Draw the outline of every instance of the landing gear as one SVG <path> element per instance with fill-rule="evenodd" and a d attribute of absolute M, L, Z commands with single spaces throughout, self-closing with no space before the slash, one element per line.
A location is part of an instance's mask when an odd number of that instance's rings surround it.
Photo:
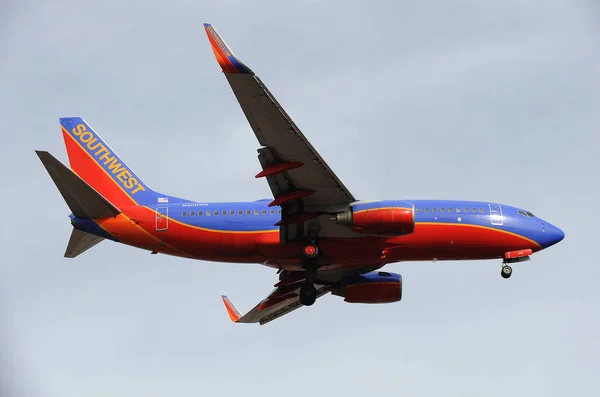
<path fill-rule="evenodd" d="M 301 304 L 305 306 L 310 306 L 314 304 L 317 298 L 317 291 L 314 285 L 314 281 L 316 277 L 317 271 L 319 266 L 316 260 L 319 255 L 319 250 L 316 242 L 313 241 L 303 247 L 302 254 L 302 266 L 306 272 L 306 279 L 300 289 L 299 298 Z"/>
<path fill-rule="evenodd" d="M 299 299 L 301 304 L 305 306 L 310 306 L 315 303 L 317 296 L 317 291 L 313 283 L 305 282 L 300 289 Z"/>
<path fill-rule="evenodd" d="M 308 259 L 315 259 L 319 254 L 319 250 L 317 245 L 313 243 L 310 243 L 303 248 L 303 256 Z"/>
<path fill-rule="evenodd" d="M 512 268 L 509 266 L 505 264 L 503 264 L 501 272 L 501 276 L 505 279 L 507 279 L 511 277 L 512 273 Z"/>

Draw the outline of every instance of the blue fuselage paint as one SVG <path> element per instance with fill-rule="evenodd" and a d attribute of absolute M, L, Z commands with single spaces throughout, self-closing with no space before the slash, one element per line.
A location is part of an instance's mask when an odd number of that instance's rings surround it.
<path fill-rule="evenodd" d="M 440 224 L 473 225 L 501 230 L 519 235 L 534 241 L 544 248 L 557 243 L 565 236 L 562 230 L 539 218 L 524 215 L 525 211 L 511 206 L 479 201 L 431 200 L 409 200 L 401 201 L 389 200 L 359 203 L 354 206 L 354 210 L 400 206 L 405 207 L 409 202 L 415 210 L 415 223 Z M 191 202 L 168 204 L 158 204 L 147 207 L 167 214 L 169 219 L 190 225 L 216 231 L 246 232 L 257 231 L 271 231 L 279 229 L 275 225 L 281 218 L 280 207 L 269 207 L 268 203 L 272 200 L 265 199 L 252 202 L 225 202 L 219 203 Z M 79 230 L 116 240 L 90 220 L 72 218 L 73 223 Z"/>

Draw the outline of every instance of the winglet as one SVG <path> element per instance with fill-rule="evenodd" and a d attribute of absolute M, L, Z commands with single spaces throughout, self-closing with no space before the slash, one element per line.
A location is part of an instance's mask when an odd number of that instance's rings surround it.
<path fill-rule="evenodd" d="M 238 322 L 238 321 L 241 317 L 240 313 L 227 296 L 223 295 L 222 294 L 222 299 L 225 306 L 232 322 Z"/>
<path fill-rule="evenodd" d="M 221 38 L 211 24 L 204 23 L 205 30 L 216 58 L 224 73 L 243 74 L 250 74 L 253 72 L 239 60 L 227 44 Z"/>

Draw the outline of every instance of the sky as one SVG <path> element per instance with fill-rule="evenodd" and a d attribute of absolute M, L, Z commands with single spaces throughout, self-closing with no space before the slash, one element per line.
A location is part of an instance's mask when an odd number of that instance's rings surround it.
<path fill-rule="evenodd" d="M 567 0 L 347 1 L 58 1 L 4 0 L 0 17 L 0 118 L 3 124 L 0 154 L 3 217 L 0 271 L 0 395 L 49 397 L 112 396 L 287 395 L 326 394 L 396 396 L 597 396 L 600 392 L 600 300 L 596 208 L 600 199 L 597 170 L 600 151 L 599 7 L 593 2 Z M 256 72 L 355 197 L 362 199 L 457 199 L 493 201 L 524 208 L 565 230 L 566 240 L 515 266 L 511 280 L 500 278 L 500 261 L 397 263 L 384 267 L 404 276 L 403 301 L 386 305 L 351 305 L 332 295 L 264 326 L 231 323 L 219 297 L 226 293 L 244 313 L 266 296 L 277 279 L 274 270 L 260 266 L 204 262 L 157 255 L 106 241 L 75 259 L 62 258 L 70 234 L 69 211 L 33 150 L 43 148 L 67 164 L 58 117 L 82 116 L 153 189 L 199 201 L 247 201 L 271 197 L 266 183 L 253 177 L 260 170 L 256 150 L 259 146 L 214 58 L 201 23 L 210 22 L 244 62 Z"/>

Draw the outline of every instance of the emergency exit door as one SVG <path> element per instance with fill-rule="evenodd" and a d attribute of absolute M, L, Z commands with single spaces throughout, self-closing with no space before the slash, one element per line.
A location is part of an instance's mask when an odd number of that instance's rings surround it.
<path fill-rule="evenodd" d="M 156 210 L 156 231 L 166 231 L 168 228 L 168 207 L 157 207 Z"/>
<path fill-rule="evenodd" d="M 491 224 L 493 225 L 502 226 L 504 218 L 502 214 L 502 209 L 501 205 L 497 204 L 489 203 L 490 209 L 490 214 Z"/>

